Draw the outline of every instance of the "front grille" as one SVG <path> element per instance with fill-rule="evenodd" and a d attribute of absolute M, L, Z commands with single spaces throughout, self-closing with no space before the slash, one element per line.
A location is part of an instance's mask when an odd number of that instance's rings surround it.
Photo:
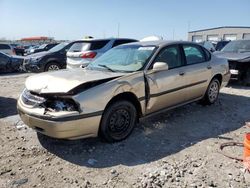
<path fill-rule="evenodd" d="M 229 69 L 233 70 L 237 70 L 237 66 L 238 62 L 236 61 L 228 61 L 229 63 Z"/>
<path fill-rule="evenodd" d="M 45 98 L 39 96 L 31 93 L 26 89 L 25 89 L 22 94 L 22 100 L 24 104 L 31 106 L 35 106 L 43 103 L 44 101 L 45 103 Z"/>

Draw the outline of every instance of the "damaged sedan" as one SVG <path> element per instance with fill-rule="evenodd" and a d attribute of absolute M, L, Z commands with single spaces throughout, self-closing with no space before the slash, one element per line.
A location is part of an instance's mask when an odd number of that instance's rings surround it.
<path fill-rule="evenodd" d="M 17 108 L 21 118 L 25 124 L 39 132 L 48 136 L 58 138 L 74 139 L 100 136 L 109 142 L 121 141 L 129 136 L 139 119 L 145 116 L 193 102 L 198 101 L 206 105 L 212 104 L 217 100 L 220 88 L 226 85 L 230 77 L 228 63 L 226 59 L 216 57 L 203 47 L 197 44 L 189 42 L 177 41 L 162 41 L 139 42 L 122 45 L 112 49 L 91 63 L 87 67 L 69 70 L 63 70 L 40 74 L 32 76 L 27 79 L 25 84 L 26 88 L 22 93 L 19 99 Z"/>
<path fill-rule="evenodd" d="M 231 74 L 231 78 L 232 80 L 236 80 L 245 85 L 250 85 L 250 40 L 238 40 L 236 41 L 232 41 L 225 46 L 220 52 L 216 52 L 215 54 L 219 57 L 226 58 L 229 62 L 229 66 Z"/>

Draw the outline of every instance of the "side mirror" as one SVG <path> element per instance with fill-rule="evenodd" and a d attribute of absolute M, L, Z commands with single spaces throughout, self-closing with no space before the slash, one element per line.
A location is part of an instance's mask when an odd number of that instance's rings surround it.
<path fill-rule="evenodd" d="M 155 62 L 153 66 L 153 70 L 155 71 L 168 70 L 168 68 L 169 68 L 167 63 L 163 62 Z"/>

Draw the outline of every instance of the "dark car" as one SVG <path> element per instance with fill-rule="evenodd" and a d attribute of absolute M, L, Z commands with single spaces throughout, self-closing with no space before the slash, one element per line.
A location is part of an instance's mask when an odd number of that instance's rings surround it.
<path fill-rule="evenodd" d="M 205 41 L 197 43 L 201 45 L 211 52 L 214 52 L 215 50 L 215 48 L 213 44 L 211 43 L 213 42 L 208 41 Z"/>
<path fill-rule="evenodd" d="M 217 51 L 221 51 L 224 47 L 226 45 L 231 41 L 220 41 L 218 42 L 217 43 L 215 47 L 216 52 Z"/>
<path fill-rule="evenodd" d="M 216 52 L 215 54 L 220 57 L 222 57 L 228 59 L 230 71 L 231 73 L 231 79 L 237 80 L 245 85 L 250 85 L 250 40 L 239 40 L 235 41 L 232 41 L 225 46 L 220 52 Z"/>
<path fill-rule="evenodd" d="M 59 44 L 57 43 L 53 43 L 49 44 L 43 44 L 37 48 L 33 50 L 35 51 L 31 52 L 32 53 L 36 53 L 44 51 L 48 51 L 49 50 Z"/>
<path fill-rule="evenodd" d="M 25 58 L 18 56 L 14 56 L 13 54 L 13 56 L 6 54 L 2 52 L 0 52 L 0 72 L 16 72 L 21 70 L 21 67 L 23 63 L 24 59 Z"/>
<path fill-rule="evenodd" d="M 26 56 L 26 58 L 24 62 L 24 70 L 32 72 L 43 72 L 48 71 L 57 70 L 61 69 L 66 68 L 66 53 L 67 51 L 76 41 L 72 42 L 64 42 L 59 44 L 47 51 L 41 52 L 40 52 Z"/>

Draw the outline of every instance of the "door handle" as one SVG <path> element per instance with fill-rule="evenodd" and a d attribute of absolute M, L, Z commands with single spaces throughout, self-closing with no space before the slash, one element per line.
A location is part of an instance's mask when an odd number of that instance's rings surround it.
<path fill-rule="evenodd" d="M 185 75 L 185 72 L 179 72 L 180 77 L 181 76 Z"/>
<path fill-rule="evenodd" d="M 212 68 L 209 64 L 207 67 L 207 69 L 211 69 Z"/>

